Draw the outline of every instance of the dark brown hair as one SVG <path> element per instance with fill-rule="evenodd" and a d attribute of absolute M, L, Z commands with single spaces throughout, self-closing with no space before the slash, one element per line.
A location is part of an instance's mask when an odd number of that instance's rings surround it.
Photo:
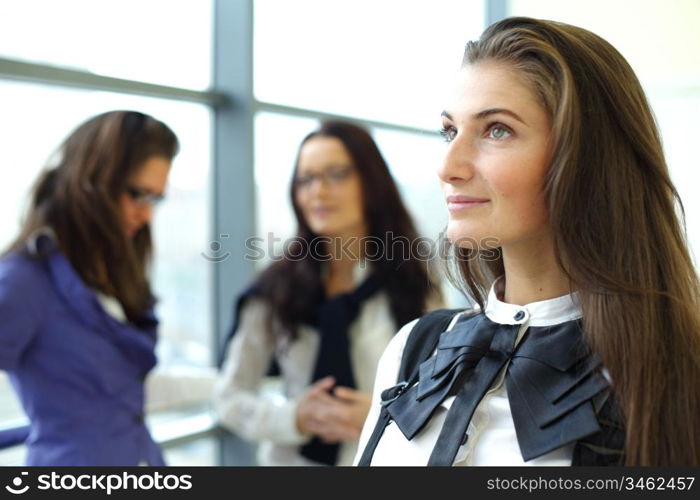
<path fill-rule="evenodd" d="M 586 337 L 593 351 L 601 357 L 611 376 L 614 394 L 624 412 L 626 428 L 625 461 L 627 465 L 700 465 L 700 307 L 698 278 L 687 247 L 681 201 L 671 182 L 654 118 L 639 81 L 622 55 L 604 40 L 589 31 L 561 23 L 524 18 L 508 18 L 489 27 L 478 41 L 468 43 L 463 61 L 466 66 L 490 60 L 503 63 L 524 76 L 552 119 L 553 152 L 545 186 L 545 192 L 558 262 L 580 295 Z M 503 272 L 503 260 L 488 261 L 472 257 L 481 250 L 458 249 L 460 278 L 468 293 L 483 305 L 490 282 Z"/>
<path fill-rule="evenodd" d="M 387 293 L 392 315 L 398 327 L 424 313 L 429 293 L 437 297 L 439 293 L 429 278 L 426 264 L 417 259 L 404 257 L 417 254 L 418 236 L 410 216 L 402 201 L 397 188 L 386 163 L 370 134 L 360 126 L 340 121 L 324 121 L 319 129 L 306 136 L 299 149 L 313 137 L 330 137 L 339 139 L 347 150 L 358 173 L 362 187 L 364 217 L 368 230 L 368 236 L 386 242 L 388 238 L 406 243 L 405 252 L 382 251 L 377 259 L 372 261 L 372 270 L 382 284 L 382 289 Z M 298 324 L 312 321 L 317 307 L 324 294 L 321 271 L 326 249 L 319 245 L 309 245 L 316 236 L 306 222 L 296 201 L 295 179 L 299 160 L 298 154 L 289 191 L 297 223 L 297 234 L 283 259 L 267 268 L 258 279 L 257 286 L 272 307 L 271 332 L 296 339 Z M 273 318 L 280 322 L 282 330 L 273 328 Z M 289 258 L 290 255 L 305 255 L 303 259 Z"/>
<path fill-rule="evenodd" d="M 59 147 L 59 162 L 43 172 L 34 187 L 29 210 L 18 237 L 9 250 L 24 251 L 28 239 L 43 227 L 50 227 L 56 235 L 60 249 L 85 283 L 89 286 L 115 296 L 121 304 L 129 320 L 136 323 L 151 306 L 153 300 L 146 272 L 152 249 L 150 228 L 147 224 L 133 238 L 129 238 L 123 229 L 118 198 L 125 191 L 128 177 L 135 172 L 151 157 L 158 156 L 171 160 L 178 152 L 178 141 L 171 129 L 161 122 L 147 115 L 133 111 L 112 111 L 93 117 L 76 128 Z"/>

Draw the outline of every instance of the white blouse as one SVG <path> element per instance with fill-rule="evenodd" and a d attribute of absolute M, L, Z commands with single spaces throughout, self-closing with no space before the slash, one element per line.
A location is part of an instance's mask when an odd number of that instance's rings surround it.
<path fill-rule="evenodd" d="M 571 465 L 574 444 L 568 445 L 524 463 L 519 448 L 505 384 L 506 365 L 500 372 L 491 388 L 478 405 L 467 430 L 468 440 L 459 448 L 453 466 L 482 465 L 513 466 L 560 466 Z M 409 442 L 393 420 L 388 424 L 375 450 L 371 465 L 390 466 L 415 466 L 426 465 L 442 428 L 447 413 L 456 396 L 452 396 L 443 401 L 424 428 Z M 499 281 L 493 285 L 487 301 L 485 313 L 488 318 L 497 323 L 511 325 L 520 324 L 516 344 L 520 342 L 529 327 L 549 326 L 581 318 L 582 314 L 575 294 L 532 303 L 521 306 L 505 303 L 498 299 L 496 291 Z M 363 429 L 354 463 L 357 464 L 379 417 L 382 391 L 396 384 L 404 348 L 407 339 L 417 320 L 403 327 L 390 343 L 380 359 L 374 389 L 371 409 Z M 456 314 L 447 328 L 451 330 L 461 315 L 471 311 Z M 516 320 L 516 314 L 522 311 L 522 319 Z"/>

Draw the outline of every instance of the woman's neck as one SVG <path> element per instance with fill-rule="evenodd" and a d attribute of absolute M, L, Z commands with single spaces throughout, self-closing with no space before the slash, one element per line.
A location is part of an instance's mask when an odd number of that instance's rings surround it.
<path fill-rule="evenodd" d="M 505 287 L 503 301 L 512 304 L 523 305 L 562 296 L 571 293 L 571 285 L 569 280 L 558 264 L 555 256 L 553 241 L 548 237 L 536 240 L 524 242 L 503 249 L 503 257 L 505 272 Z"/>
<path fill-rule="evenodd" d="M 328 273 L 325 280 L 325 284 L 326 295 L 330 297 L 353 290 L 355 285 L 354 278 L 354 270 L 361 256 L 361 238 L 357 237 L 343 241 L 329 252 L 332 257 L 328 262 Z"/>

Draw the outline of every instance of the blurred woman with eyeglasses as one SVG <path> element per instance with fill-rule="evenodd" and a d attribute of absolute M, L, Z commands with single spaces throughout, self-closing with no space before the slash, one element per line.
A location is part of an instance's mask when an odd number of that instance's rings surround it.
<path fill-rule="evenodd" d="M 383 157 L 369 133 L 354 124 L 328 120 L 301 142 L 290 187 L 290 196 L 297 223 L 297 233 L 287 246 L 284 258 L 268 267 L 238 300 L 231 339 L 217 390 L 216 405 L 221 423 L 245 439 L 261 443 L 257 458 L 260 465 L 350 465 L 368 409 L 377 360 L 399 326 L 439 303 L 439 294 L 430 281 L 425 264 L 419 258 L 417 233 Z M 272 359 L 277 363 L 283 384 L 283 397 L 272 400 L 264 394 L 264 379 Z"/>
<path fill-rule="evenodd" d="M 41 174 L 33 190 L 29 211 L 16 240 L 0 260 L 0 369 L 6 370 L 30 422 L 27 465 L 164 465 L 162 456 L 144 423 L 144 378 L 156 363 L 154 351 L 158 322 L 153 313 L 154 299 L 148 277 L 148 266 L 152 251 L 151 229 L 153 205 L 162 199 L 172 161 L 180 146 L 170 127 L 147 115 L 132 111 L 112 111 L 93 117 L 76 128 L 61 145 L 57 162 Z"/>

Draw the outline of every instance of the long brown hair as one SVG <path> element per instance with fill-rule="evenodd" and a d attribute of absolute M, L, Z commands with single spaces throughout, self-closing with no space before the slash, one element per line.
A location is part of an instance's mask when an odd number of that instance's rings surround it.
<path fill-rule="evenodd" d="M 378 258 L 372 261 L 373 271 L 380 281 L 388 296 L 391 312 L 397 328 L 424 313 L 429 294 L 438 298 L 439 292 L 429 277 L 426 264 L 413 256 L 419 255 L 417 232 L 384 159 L 371 135 L 362 127 L 343 121 L 327 120 L 315 131 L 306 136 L 299 147 L 299 153 L 306 142 L 315 137 L 332 137 L 341 141 L 350 155 L 361 181 L 364 217 L 367 223 L 369 237 L 386 243 L 388 238 L 409 244 L 400 252 L 382 251 Z M 265 270 L 257 281 L 257 287 L 270 304 L 273 312 L 270 318 L 271 331 L 282 336 L 296 337 L 298 324 L 311 320 L 324 293 L 321 267 L 326 248 L 310 244 L 316 236 L 305 220 L 296 200 L 295 179 L 299 160 L 298 154 L 289 191 L 297 223 L 297 233 L 288 251 L 295 255 L 304 255 L 304 259 L 290 258 L 288 254 Z M 282 330 L 273 328 L 273 318 L 281 324 Z"/>
<path fill-rule="evenodd" d="M 147 267 L 152 251 L 151 230 L 147 224 L 131 239 L 123 231 L 118 199 L 125 190 L 128 177 L 150 157 L 159 156 L 172 159 L 180 148 L 175 134 L 163 123 L 147 115 L 133 111 L 112 111 L 95 116 L 79 126 L 67 137 L 59 148 L 59 161 L 41 174 L 34 187 L 29 210 L 18 237 L 10 247 L 10 251 L 25 251 L 27 241 L 41 228 L 48 227 L 55 233 L 59 247 L 81 278 L 88 286 L 113 295 L 119 300 L 129 320 L 137 323 L 152 304 L 153 300 L 147 276 Z"/>
<path fill-rule="evenodd" d="M 611 376 L 614 394 L 624 414 L 626 428 L 625 463 L 629 465 L 700 465 L 700 316 L 699 281 L 687 247 L 682 204 L 669 175 L 654 117 L 638 79 L 622 55 L 605 40 L 586 30 L 561 23 L 524 18 L 508 18 L 489 27 L 478 40 L 467 44 L 463 64 L 468 65 L 490 60 L 504 63 L 524 76 L 552 119 L 553 153 L 545 185 L 545 192 L 557 259 L 580 296 L 586 338 L 592 350 L 601 357 Z M 485 250 L 456 249 L 459 278 L 466 291 L 483 306 L 492 279 L 503 273 L 503 260 L 477 258 Z"/>

